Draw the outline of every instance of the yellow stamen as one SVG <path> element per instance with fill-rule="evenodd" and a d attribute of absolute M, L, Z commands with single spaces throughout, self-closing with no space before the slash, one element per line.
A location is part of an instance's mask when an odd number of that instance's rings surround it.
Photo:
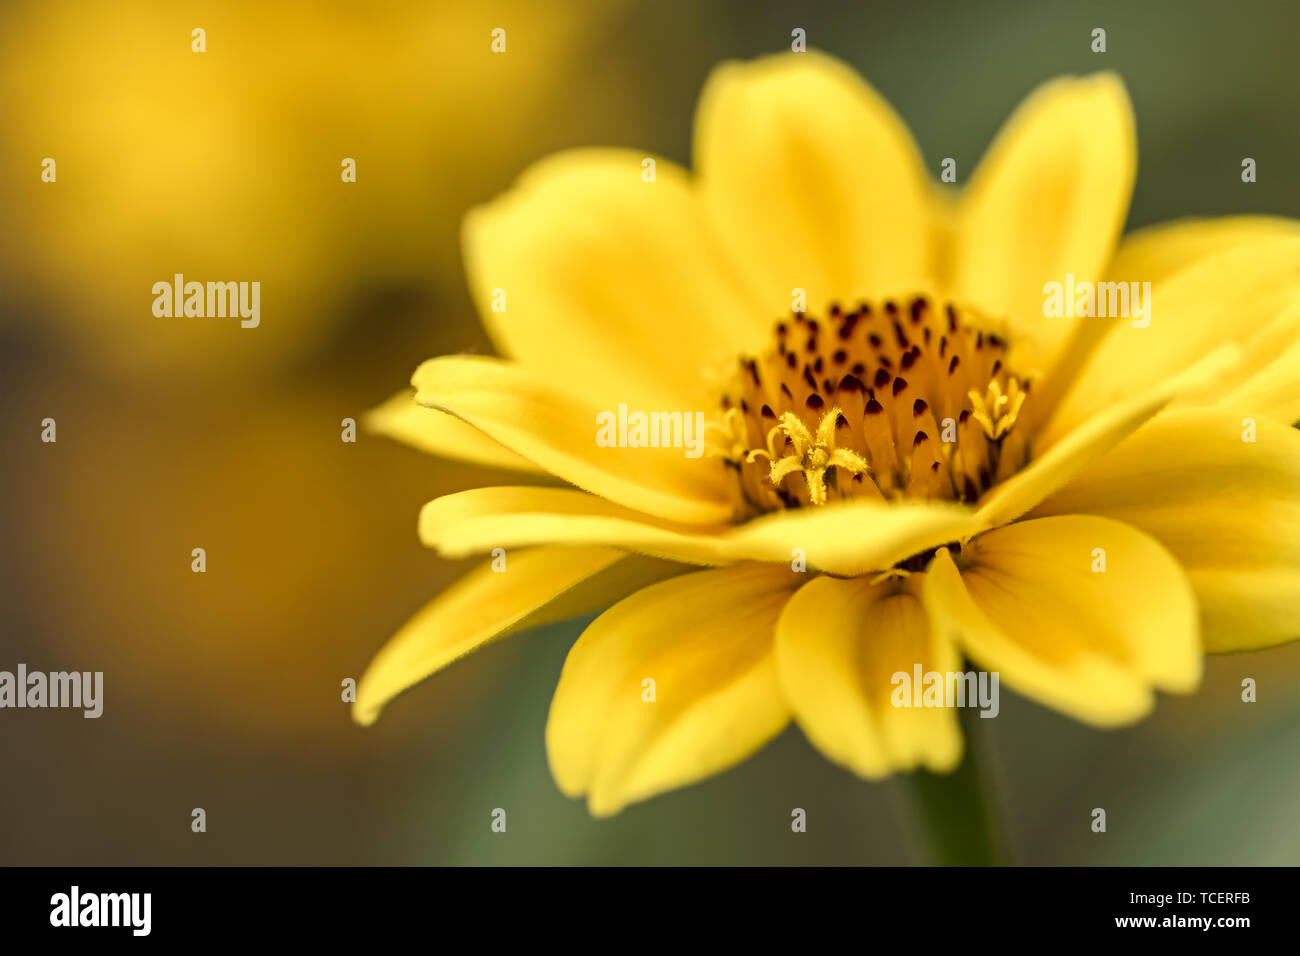
<path fill-rule="evenodd" d="M 798 417 L 788 412 L 783 414 L 777 428 L 784 432 L 792 448 L 792 453 L 778 459 L 773 455 L 768 479 L 774 487 L 778 487 L 783 479 L 796 471 L 802 471 L 808 490 L 810 502 L 815 505 L 825 504 L 828 497 L 825 474 L 829 468 L 839 468 L 852 474 L 867 474 L 868 464 L 861 456 L 849 449 L 836 447 L 835 430 L 841 415 L 840 409 L 836 405 L 822 416 L 815 437 Z"/>
<path fill-rule="evenodd" d="M 997 440 L 1010 431 L 1015 424 L 1026 396 L 1017 379 L 1013 377 L 1008 380 L 1007 390 L 1005 394 L 996 378 L 990 381 L 983 396 L 973 389 L 968 392 L 972 407 L 972 416 L 982 427 L 986 436 L 991 440 Z"/>

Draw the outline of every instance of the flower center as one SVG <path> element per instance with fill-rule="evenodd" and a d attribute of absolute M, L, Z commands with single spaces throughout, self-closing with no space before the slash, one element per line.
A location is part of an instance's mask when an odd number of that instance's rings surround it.
<path fill-rule="evenodd" d="M 934 498 L 971 502 L 1026 463 L 1028 452 L 1023 430 L 1016 428 L 1030 385 L 1006 366 L 1007 341 L 988 329 L 983 317 L 948 303 L 939 308 L 923 295 L 905 302 L 862 303 L 851 312 L 832 304 L 825 322 L 797 312 L 774 326 L 774 344 L 760 356 L 741 356 L 737 372 L 722 399 L 725 440 L 717 451 L 738 475 L 740 493 L 750 511 L 765 512 L 862 496 L 879 499 Z"/>

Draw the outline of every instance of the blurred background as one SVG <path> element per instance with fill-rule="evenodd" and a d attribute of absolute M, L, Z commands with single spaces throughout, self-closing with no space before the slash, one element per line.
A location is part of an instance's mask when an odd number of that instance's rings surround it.
<path fill-rule="evenodd" d="M 862 2 L 807 5 L 730 0 L 307 3 L 9 0 L 0 9 L 0 367 L 4 401 L 0 669 L 105 671 L 105 712 L 7 710 L 0 714 L 0 864 L 654 864 L 905 863 L 925 860 L 898 783 L 867 784 L 821 759 L 794 728 L 740 768 L 599 822 L 558 793 L 546 770 L 542 728 L 564 656 L 584 621 L 494 643 L 402 697 L 371 730 L 354 727 L 339 692 L 404 620 L 465 569 L 421 549 L 414 534 L 419 505 L 450 490 L 517 479 L 432 458 L 368 434 L 344 445 L 339 428 L 403 387 L 421 359 L 449 351 L 491 351 L 464 288 L 458 246 L 462 212 L 504 190 L 531 161 L 571 145 L 632 145 L 688 163 L 694 99 L 714 63 L 789 48 L 791 29 L 858 68 L 905 116 L 934 172 L 951 155 L 964 181 L 1005 116 L 1042 79 L 1109 68 L 1123 74 L 1137 111 L 1141 163 L 1129 228 L 1189 214 L 1264 212 L 1300 217 L 1300 75 L 1294 62 L 1300 5 L 1277 2 Z M 1001 719 L 986 722 L 1013 843 L 1026 863 L 1300 863 L 1300 644 L 1214 660 L 1196 696 L 1163 699 L 1153 718 L 1127 731 L 1095 732 L 1004 692 Z M 262 326 L 249 332 L 232 320 L 167 321 L 151 315 L 151 284 L 180 271 L 196 279 L 261 280 Z M 1109 833 L 1089 832 L 1091 808 L 1107 808 Z M 808 810 L 808 833 L 790 833 L 791 807 Z M 489 832 L 493 808 L 508 810 L 507 835 Z M 1258 160 L 1258 183 L 1240 182 L 1242 157 Z M 1258 703 L 1240 702 L 1242 677 L 1258 680 Z M 190 572 L 192 548 L 207 549 L 207 574 Z M 494 27 L 507 29 L 507 54 L 489 52 Z M 340 183 L 342 158 L 357 159 L 357 183 Z M 1108 53 L 1090 52 L 1090 31 L 1106 28 Z M 44 417 L 57 419 L 57 444 L 39 441 Z M 207 833 L 190 832 L 193 807 L 207 810 Z M 40 181 L 43 158 L 57 160 L 57 183 Z M 191 53 L 193 28 L 206 29 L 206 54 Z"/>

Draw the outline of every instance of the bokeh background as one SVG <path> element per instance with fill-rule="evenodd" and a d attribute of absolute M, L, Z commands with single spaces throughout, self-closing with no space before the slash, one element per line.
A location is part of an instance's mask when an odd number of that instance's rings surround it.
<path fill-rule="evenodd" d="M 570 145 L 629 145 L 687 162 L 694 98 L 715 62 L 788 48 L 792 28 L 864 72 L 909 122 L 933 171 L 950 155 L 965 179 L 1006 114 L 1040 81 L 1061 73 L 1119 70 L 1139 117 L 1140 173 L 1129 228 L 1183 215 L 1264 212 L 1300 217 L 1300 75 L 1294 58 L 1300 5 L 1277 2 L 868 2 L 807 4 L 612 0 L 346 3 L 7 0 L 0 8 L 0 320 L 3 465 L 0 668 L 104 670 L 105 715 L 95 722 L 72 710 L 0 712 L 0 864 L 906 863 L 926 860 L 899 783 L 866 784 L 821 759 L 793 728 L 744 766 L 599 822 L 557 792 L 544 766 L 543 729 L 550 695 L 580 621 L 496 643 L 402 697 L 371 730 L 353 726 L 339 689 L 413 611 L 465 569 L 421 549 L 414 533 L 419 505 L 442 492 L 515 478 L 438 460 L 370 435 L 344 445 L 339 426 L 402 388 L 418 361 L 441 352 L 490 351 L 464 287 L 457 243 L 461 213 L 504 189 L 533 160 Z M 1300 863 L 1300 646 L 1214 659 L 1197 695 L 1163 699 L 1153 717 L 1130 730 L 1095 732 L 1004 692 L 1001 718 L 985 722 L 1018 858 L 1031 863 Z M 262 281 L 262 324 L 153 318 L 150 286 L 171 275 Z M 1106 807 L 1110 832 L 1091 834 L 1089 812 Z M 808 810 L 808 833 L 790 833 L 790 808 Z M 1240 182 L 1241 157 L 1258 160 L 1258 183 Z M 508 834 L 489 832 L 494 807 L 508 809 Z M 343 156 L 358 160 L 357 184 L 338 179 Z M 190 573 L 191 548 L 207 549 L 207 574 Z M 490 54 L 492 28 L 507 29 L 508 53 Z M 1108 53 L 1090 53 L 1090 30 L 1107 29 Z M 58 444 L 40 443 L 40 421 L 57 419 Z M 1244 676 L 1258 679 L 1258 703 L 1239 701 Z M 57 185 L 39 181 L 45 156 L 57 159 Z M 191 833 L 191 808 L 206 808 L 208 832 Z M 207 53 L 190 52 L 192 28 L 207 30 Z"/>

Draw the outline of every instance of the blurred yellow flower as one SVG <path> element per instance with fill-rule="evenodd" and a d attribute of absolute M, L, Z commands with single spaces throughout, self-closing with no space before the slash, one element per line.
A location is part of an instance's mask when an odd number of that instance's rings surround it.
<path fill-rule="evenodd" d="M 0 265 L 15 319 L 58 324 L 67 339 L 116 369 L 189 379 L 235 363 L 256 373 L 304 360 L 347 320 L 373 311 L 385 293 L 454 282 L 459 272 L 455 239 L 436 227 L 500 181 L 520 144 L 557 124 L 544 107 L 576 74 L 567 64 L 608 14 L 585 0 L 558 14 L 515 0 L 483 8 L 459 3 L 406 0 L 381 4 L 267 4 L 245 0 L 197 10 L 160 0 L 98 5 L 54 0 L 7 9 L 0 16 L 0 106 L 6 119 L 0 167 L 8 186 Z M 263 321 L 254 332 L 224 321 L 156 319 L 151 313 L 152 286 L 180 272 L 198 281 L 261 281 Z M 504 54 L 492 53 L 492 29 L 507 28 L 513 41 Z M 204 30 L 204 53 L 193 50 L 195 28 Z M 44 160 L 53 160 L 54 183 L 43 181 Z M 355 161 L 355 182 L 344 181 L 347 159 Z"/>
<path fill-rule="evenodd" d="M 1039 702 L 1100 727 L 1132 722 L 1151 710 L 1156 690 L 1188 692 L 1200 682 L 1202 652 L 1259 648 L 1295 638 L 1300 610 L 1300 434 L 1288 426 L 1300 416 L 1300 225 L 1267 217 L 1177 222 L 1119 240 L 1136 170 L 1134 119 L 1121 81 L 1110 75 L 1053 80 L 1034 93 L 1010 120 L 966 189 L 952 196 L 932 184 L 907 129 L 878 95 L 841 63 L 809 52 L 721 66 L 710 78 L 696 116 L 693 175 L 659 158 L 649 178 L 644 153 L 607 149 L 559 154 L 527 172 L 513 191 L 467 217 L 463 236 L 469 283 L 502 358 L 436 357 L 414 373 L 415 403 L 398 398 L 371 414 L 374 428 L 434 452 L 559 479 L 570 487 L 484 487 L 432 500 L 419 519 L 423 542 L 451 557 L 506 549 L 505 574 L 488 563 L 434 601 L 388 643 L 363 677 L 354 716 L 370 724 L 393 696 L 492 638 L 609 605 L 572 647 L 553 702 L 545 739 L 557 784 L 601 816 L 740 762 L 794 720 L 825 755 L 866 778 L 919 767 L 943 772 L 959 762 L 963 743 L 953 710 L 894 707 L 892 674 L 958 671 L 964 656 Z M 622 406 L 642 410 L 703 409 L 709 421 L 713 455 L 694 459 L 675 447 L 600 447 L 592 437 L 597 415 Z M 1043 294 L 1067 276 L 1154 285 L 1143 319 L 1048 316 Z"/>

